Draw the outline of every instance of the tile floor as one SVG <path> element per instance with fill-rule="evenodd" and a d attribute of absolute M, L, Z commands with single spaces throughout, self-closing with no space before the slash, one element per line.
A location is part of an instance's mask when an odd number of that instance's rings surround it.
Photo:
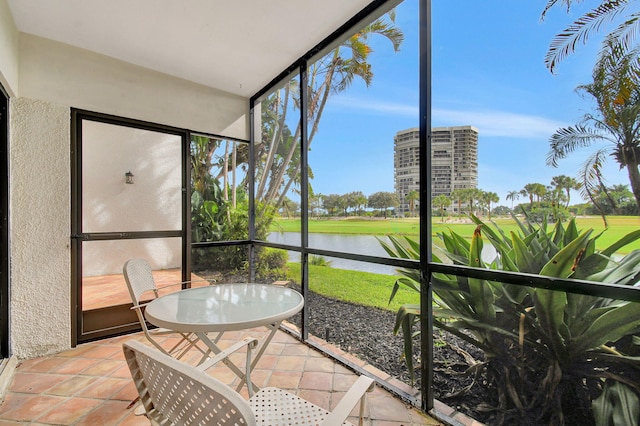
<path fill-rule="evenodd" d="M 80 345 L 76 348 L 55 355 L 24 361 L 19 364 L 0 407 L 0 426 L 21 424 L 44 425 L 149 425 L 148 420 L 143 416 L 135 416 L 134 409 L 127 407 L 137 395 L 122 353 L 122 342 L 132 338 L 146 342 L 141 333 L 123 336 Z M 252 374 L 252 379 L 260 386 L 274 386 L 289 390 L 325 408 L 331 408 L 356 378 L 355 374 L 284 332 L 279 330 Z M 367 422 L 371 425 L 440 425 L 441 423 L 411 407 L 378 386 L 369 396 L 367 407 Z M 225 366 L 208 369 L 210 374 L 229 384 L 233 384 L 237 379 Z M 240 333 L 224 335 L 222 346 L 240 337 Z M 256 329 L 247 331 L 252 335 L 260 334 L 261 330 Z M 197 354 L 193 353 L 193 357 L 187 356 L 186 362 L 193 362 Z M 246 387 L 240 391 L 246 398 Z"/>
<path fill-rule="evenodd" d="M 0 426 L 23 424 L 42 425 L 149 425 L 145 416 L 136 416 L 129 404 L 137 395 L 122 353 L 122 342 L 132 338 L 147 342 L 141 332 L 80 345 L 76 348 L 57 354 L 20 362 L 0 404 Z M 273 386 L 286 389 L 328 409 L 334 406 L 344 392 L 356 380 L 355 373 L 310 347 L 300 342 L 287 333 L 279 331 L 252 374 L 253 381 L 260 386 Z M 372 426 L 429 425 L 443 424 L 408 405 L 378 385 L 369 398 L 366 423 Z M 117 275 L 83 278 L 83 307 L 89 309 L 130 302 L 123 275 Z M 315 337 L 313 342 L 394 387 L 415 396 L 417 391 L 349 354 Z M 481 426 L 481 424 L 436 401 L 436 408 L 450 424 L 468 426 Z M 162 293 L 174 291 L 171 284 L 179 281 L 180 270 L 153 271 L 156 282 Z M 225 366 L 211 368 L 208 373 L 229 384 L 233 384 L 238 379 Z M 226 333 L 221 343 L 223 347 L 243 337 L 242 333 Z M 209 284 L 198 276 L 192 275 L 194 286 Z M 244 333 L 258 338 L 263 331 L 255 328 Z M 194 353 L 192 357 L 187 356 L 185 362 L 196 363 L 198 355 Z M 172 341 L 165 341 L 166 346 L 170 347 Z M 244 387 L 241 392 L 247 398 Z"/>
<path fill-rule="evenodd" d="M 123 274 L 113 274 L 111 275 L 90 276 L 82 278 L 82 305 L 84 310 L 89 310 L 122 304 L 131 304 L 131 299 L 124 278 Z M 153 277 L 161 295 L 180 289 L 179 285 L 181 278 L 181 269 L 165 269 L 152 271 Z M 191 285 L 194 287 L 209 285 L 209 282 L 198 275 L 191 273 Z"/>

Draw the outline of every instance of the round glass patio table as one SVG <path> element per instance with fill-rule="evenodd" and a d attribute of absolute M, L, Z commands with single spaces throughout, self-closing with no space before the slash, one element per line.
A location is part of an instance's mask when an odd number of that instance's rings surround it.
<path fill-rule="evenodd" d="M 145 315 L 148 321 L 156 326 L 182 332 L 219 332 L 239 330 L 279 323 L 300 311 L 304 304 L 303 296 L 298 292 L 289 288 L 271 285 L 248 283 L 220 284 L 183 290 L 165 295 L 154 300 L 146 306 Z"/>

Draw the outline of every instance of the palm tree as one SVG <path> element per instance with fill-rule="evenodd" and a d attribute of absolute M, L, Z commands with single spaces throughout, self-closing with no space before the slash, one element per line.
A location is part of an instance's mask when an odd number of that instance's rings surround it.
<path fill-rule="evenodd" d="M 602 166 L 610 156 L 619 164 L 621 169 L 626 168 L 630 183 L 631 190 L 639 206 L 640 204 L 640 88 L 637 83 L 636 65 L 640 59 L 640 47 L 628 53 L 622 53 L 610 39 L 606 44 L 607 48 L 600 55 L 593 72 L 593 82 L 577 88 L 592 96 L 597 104 L 597 115 L 586 114 L 581 123 L 574 126 L 558 129 L 550 140 L 550 150 L 547 156 L 547 164 L 557 168 L 559 160 L 578 149 L 598 145 L 596 150 L 587 160 L 579 173 L 579 180 L 584 193 L 592 199 L 595 192 L 603 187 Z"/>
<path fill-rule="evenodd" d="M 393 11 L 362 29 L 308 68 L 308 85 L 305 89 L 297 87 L 297 82 L 285 86 L 279 91 L 270 96 L 266 102 L 278 102 L 272 109 L 274 117 L 266 117 L 263 110 L 263 124 L 271 128 L 263 129 L 263 136 L 256 157 L 260 159 L 257 173 L 259 178 L 256 193 L 256 199 L 266 204 L 275 201 L 277 206 L 294 184 L 299 184 L 300 160 L 296 157 L 300 151 L 297 142 L 301 133 L 300 119 L 294 132 L 288 132 L 291 138 L 286 138 L 286 116 L 293 108 L 299 108 L 298 91 L 304 89 L 308 95 L 308 142 L 310 146 L 317 133 L 321 117 L 330 96 L 347 90 L 356 78 L 362 79 L 368 87 L 371 83 L 374 75 L 368 59 L 373 50 L 368 42 L 373 35 L 381 35 L 390 41 L 397 52 L 404 39 L 403 33 L 394 24 L 395 15 Z"/>
<path fill-rule="evenodd" d="M 288 197 L 285 197 L 285 198 L 282 203 L 280 208 L 281 210 L 281 215 L 284 217 L 290 217 L 298 209 L 299 205 Z"/>
<path fill-rule="evenodd" d="M 469 208 L 469 212 L 470 214 L 474 213 L 474 201 L 481 201 L 483 197 L 483 193 L 480 189 L 476 188 L 469 188 L 464 190 L 468 193 L 467 199 L 470 203 Z"/>
<path fill-rule="evenodd" d="M 539 202 L 541 198 L 547 191 L 545 185 L 538 183 L 530 183 L 525 185 L 524 189 L 520 193 L 528 197 L 530 201 L 531 208 L 533 208 L 534 199 L 535 197 L 535 201 Z"/>
<path fill-rule="evenodd" d="M 511 200 L 512 207 L 512 211 L 514 206 L 513 207 L 514 200 L 518 200 L 520 197 L 520 191 L 509 191 L 506 196 L 507 201 L 508 200 Z"/>
<path fill-rule="evenodd" d="M 458 207 L 458 211 L 457 209 L 458 214 L 462 214 L 462 203 L 466 201 L 466 196 L 463 190 L 461 189 L 456 189 L 451 192 L 450 196 L 452 201 L 455 201 Z"/>
<path fill-rule="evenodd" d="M 452 202 L 450 198 L 443 194 L 441 194 L 433 198 L 432 204 L 439 207 L 441 213 L 442 219 L 443 223 L 444 221 L 444 217 L 446 209 L 451 203 Z"/>
<path fill-rule="evenodd" d="M 322 203 L 323 195 L 319 193 L 317 194 L 314 193 L 311 189 L 309 195 L 309 200 L 308 204 L 309 206 L 309 212 L 310 216 L 313 216 L 315 212 L 316 214 L 317 216 L 318 210 L 322 208 Z"/>
<path fill-rule="evenodd" d="M 580 190 L 580 184 L 573 178 L 569 177 L 565 175 L 560 175 L 552 177 L 551 185 L 558 191 L 565 191 L 566 197 L 566 207 L 568 207 L 570 202 L 570 190 Z"/>
<path fill-rule="evenodd" d="M 496 192 L 483 192 L 482 195 L 482 200 L 487 204 L 488 208 L 488 215 L 489 221 L 491 218 L 491 203 L 497 203 L 500 199 Z"/>
<path fill-rule="evenodd" d="M 554 37 L 545 57 L 545 64 L 553 74 L 558 63 L 575 51 L 577 44 L 581 42 L 585 44 L 593 31 L 598 31 L 604 23 L 610 22 L 623 15 L 628 6 L 634 4 L 634 0 L 602 0 L 599 5 L 581 16 L 561 32 Z M 605 37 L 612 42 L 616 49 L 623 53 L 633 50 L 637 47 L 635 37 L 640 30 L 640 12 L 634 11 L 623 18 L 619 24 Z M 542 20 L 552 7 L 561 4 L 569 11 L 573 4 L 582 2 L 582 0 L 548 0 L 542 14 Z M 640 67 L 637 63 L 632 65 L 636 71 L 640 71 Z"/>
<path fill-rule="evenodd" d="M 411 190 L 405 197 L 405 201 L 407 201 L 409 205 L 409 209 L 412 217 L 414 215 L 414 211 L 416 206 L 416 203 L 419 199 L 419 192 L 415 190 Z"/>

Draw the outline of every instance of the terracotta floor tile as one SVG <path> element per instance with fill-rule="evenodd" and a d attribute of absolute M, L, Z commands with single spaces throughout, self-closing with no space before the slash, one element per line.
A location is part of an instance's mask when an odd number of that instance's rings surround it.
<path fill-rule="evenodd" d="M 70 349 L 59 354 L 57 356 L 73 358 L 77 358 L 82 357 L 85 352 L 92 350 L 92 346 L 90 345 L 80 345 L 75 348 L 71 349 Z"/>
<path fill-rule="evenodd" d="M 261 357 L 256 366 L 256 368 L 270 369 L 274 369 L 276 365 L 279 358 L 280 357 L 276 355 L 272 355 L 266 354 Z"/>
<path fill-rule="evenodd" d="M 13 392 L 17 392 L 39 394 L 46 391 L 50 388 L 62 382 L 69 377 L 65 375 L 55 374 L 21 373 L 16 373 L 14 376 L 13 381 L 9 388 Z"/>
<path fill-rule="evenodd" d="M 327 358 L 323 357 L 309 357 L 306 359 L 305 368 L 304 366 L 305 371 L 312 371 L 332 373 L 334 372 L 334 362 Z"/>
<path fill-rule="evenodd" d="M 357 376 L 350 374 L 334 374 L 333 379 L 333 390 L 336 391 L 346 392 L 357 380 Z"/>
<path fill-rule="evenodd" d="M 308 356 L 311 349 L 308 347 L 304 345 L 296 344 L 286 344 L 282 354 L 285 354 L 291 356 L 291 355 L 296 356 L 302 356 L 306 357 Z"/>
<path fill-rule="evenodd" d="M 114 371 L 119 370 L 122 366 L 122 362 L 115 360 L 105 359 L 98 362 L 88 367 L 80 372 L 80 374 L 90 376 L 95 376 L 102 377 L 111 375 Z"/>
<path fill-rule="evenodd" d="M 272 341 L 273 342 L 289 344 L 296 344 L 298 341 L 292 336 L 287 333 L 282 332 L 284 333 L 276 333 Z"/>
<path fill-rule="evenodd" d="M 16 422 L 14 421 L 4 420 L 0 419 L 0 426 L 16 426 Z"/>
<path fill-rule="evenodd" d="M 304 371 L 300 383 L 300 389 L 314 390 L 325 391 L 331 391 L 332 389 L 333 374 L 328 373 L 316 372 L 312 372 Z"/>
<path fill-rule="evenodd" d="M 99 363 L 101 361 L 97 359 L 70 359 L 68 362 L 60 366 L 56 371 L 56 373 L 61 374 L 76 374 L 80 373 L 84 370 Z"/>
<path fill-rule="evenodd" d="M 300 356 L 285 356 L 283 355 L 277 360 L 276 367 L 277 370 L 296 371 L 303 371 L 306 361 L 306 357 Z"/>
<path fill-rule="evenodd" d="M 291 371 L 286 371 L 274 370 L 269 381 L 268 386 L 276 387 L 281 388 L 287 390 L 297 389 L 299 385 L 302 374 L 301 372 Z"/>
<path fill-rule="evenodd" d="M 130 412 L 126 409 L 128 402 L 124 401 L 107 401 L 98 406 L 84 417 L 79 420 L 75 425 L 82 426 L 111 425 L 118 425 Z"/>
<path fill-rule="evenodd" d="M 96 379 L 93 384 L 85 388 L 77 394 L 77 396 L 89 398 L 98 398 L 107 399 L 121 390 L 127 385 L 129 384 L 130 380 L 113 378 L 105 378 L 101 379 Z"/>
<path fill-rule="evenodd" d="M 331 393 L 322 391 L 314 391 L 306 389 L 302 389 L 298 391 L 297 396 L 306 400 L 326 410 L 329 410 L 331 398 Z"/>
<path fill-rule="evenodd" d="M 91 385 L 95 382 L 94 378 L 82 376 L 69 376 L 68 379 L 58 384 L 47 390 L 47 394 L 62 396 L 72 396 L 82 390 Z"/>
<path fill-rule="evenodd" d="M 272 341 L 267 347 L 265 351 L 265 355 L 268 354 L 274 355 L 278 356 L 282 354 L 286 344 L 282 343 L 274 342 Z"/>
<path fill-rule="evenodd" d="M 129 368 L 128 367 L 125 362 L 121 362 L 120 364 L 119 362 L 119 367 L 110 374 L 110 377 L 117 378 L 127 378 L 127 379 L 131 377 Z"/>
<path fill-rule="evenodd" d="M 53 372 L 69 361 L 68 359 L 60 357 L 55 357 L 51 358 L 43 359 L 38 359 L 39 362 L 29 363 L 24 361 L 21 366 L 21 370 L 28 372 Z"/>
<path fill-rule="evenodd" d="M 42 395 L 33 395 L 9 393 L 5 398 L 0 409 L 0 418 L 7 420 L 12 420 L 25 422 L 32 420 L 38 420 L 41 416 L 57 406 L 67 400 L 66 398 Z"/>
<path fill-rule="evenodd" d="M 127 404 L 132 401 L 138 397 L 138 393 L 133 382 L 131 381 L 118 391 L 118 392 L 111 396 L 110 400 L 123 401 L 128 401 Z"/>
<path fill-rule="evenodd" d="M 58 425 L 71 425 L 87 414 L 99 405 L 101 404 L 101 401 L 95 399 L 71 398 L 56 407 L 38 419 L 39 422 L 44 423 L 48 423 Z"/>
<path fill-rule="evenodd" d="M 388 394 L 381 392 L 379 388 L 368 395 L 368 402 L 369 412 L 372 419 L 379 420 L 392 421 L 411 422 L 411 417 L 409 414 L 409 409 L 405 403 L 395 398 L 388 396 Z"/>
<path fill-rule="evenodd" d="M 130 426 L 149 425 L 149 421 L 143 416 L 134 416 L 134 410 L 126 407 L 138 396 L 122 353 L 122 342 L 136 340 L 152 346 L 140 332 L 83 345 L 56 355 L 22 362 L 18 367 L 5 397 L 0 406 L 0 426 L 28 423 L 32 426 L 53 424 Z M 278 332 L 252 374 L 253 381 L 262 387 L 273 386 L 287 390 L 325 408 L 334 406 L 358 377 L 352 371 L 332 361 L 323 354 L 298 342 L 290 334 Z M 436 421 L 405 404 L 378 386 L 370 397 L 370 405 L 366 413 L 371 414 L 367 424 L 381 426 L 438 425 Z M 221 364 L 209 369 L 207 373 L 234 387 L 240 380 L 225 366 Z M 202 357 L 195 349 L 181 360 L 194 365 Z M 265 337 L 265 330 L 255 329 L 244 333 L 234 333 L 235 337 L 242 338 L 246 335 Z M 234 358 L 244 371 L 244 354 L 234 354 Z M 248 399 L 248 390 L 244 385 L 239 393 Z M 231 340 L 220 341 L 221 346 L 233 344 Z M 172 342 L 163 338 L 163 344 Z"/>
<path fill-rule="evenodd" d="M 82 356 L 86 358 L 91 358 L 108 359 L 115 354 L 119 354 L 122 350 L 115 347 L 109 346 L 105 346 L 99 345 L 101 346 L 96 346 L 90 350 L 85 351 Z"/>

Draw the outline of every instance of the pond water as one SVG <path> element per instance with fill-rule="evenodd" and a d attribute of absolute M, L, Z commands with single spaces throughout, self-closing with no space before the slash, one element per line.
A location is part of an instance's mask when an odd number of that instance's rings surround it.
<path fill-rule="evenodd" d="M 309 233 L 309 247 L 319 249 L 384 257 L 389 257 L 375 236 L 365 235 L 353 235 L 325 234 Z M 395 267 L 390 266 L 330 257 L 324 257 L 331 262 L 331 267 L 390 275 L 398 275 Z M 272 232 L 267 239 L 269 242 L 300 246 L 301 234 L 297 232 Z M 300 253 L 296 252 L 289 252 L 289 261 L 300 261 Z M 384 237 L 378 237 L 387 242 L 389 242 L 388 238 Z"/>
<path fill-rule="evenodd" d="M 388 238 L 384 236 L 358 235 L 327 234 L 309 233 L 309 247 L 313 248 L 383 257 L 389 257 L 378 241 L 378 237 L 386 242 L 390 242 Z M 331 262 L 331 266 L 335 268 L 362 271 L 390 275 L 399 275 L 395 267 L 391 266 L 349 260 L 345 259 L 324 257 Z M 301 237 L 299 232 L 273 232 L 266 238 L 270 242 L 299 246 Z M 482 257 L 485 262 L 491 262 L 496 256 L 495 248 L 490 244 L 484 244 Z M 288 252 L 290 261 L 299 261 L 301 255 L 297 252 Z"/>

